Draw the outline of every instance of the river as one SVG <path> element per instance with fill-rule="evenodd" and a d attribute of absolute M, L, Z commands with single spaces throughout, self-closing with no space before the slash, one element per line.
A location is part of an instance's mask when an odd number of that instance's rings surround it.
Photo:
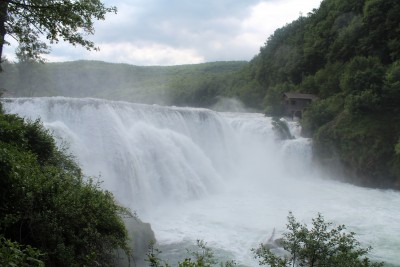
<path fill-rule="evenodd" d="M 231 258 L 244 265 L 253 266 L 257 265 L 250 250 L 269 238 L 275 230 L 276 238 L 283 233 L 289 210 L 300 221 L 308 224 L 320 211 L 326 220 L 338 224 L 345 224 L 350 231 L 354 231 L 358 240 L 365 246 L 372 246 L 371 259 L 397 266 L 400 256 L 400 193 L 396 191 L 364 188 L 340 182 L 319 170 L 313 163 L 311 152 L 312 140 L 300 137 L 300 127 L 294 122 L 287 122 L 295 139 L 290 140 L 280 140 L 272 127 L 271 119 L 258 113 L 235 113 L 217 112 L 206 109 L 169 107 L 92 99 L 55 98 L 25 98 L 4 100 L 4 109 L 9 113 L 15 113 L 30 119 L 40 118 L 45 126 L 54 134 L 59 145 L 66 147 L 77 159 L 86 174 L 99 177 L 103 182 L 103 186 L 114 194 L 119 202 L 137 212 L 141 219 L 151 224 L 165 257 L 170 257 L 173 262 L 180 250 L 193 245 L 198 239 L 203 240 L 223 258 Z"/>

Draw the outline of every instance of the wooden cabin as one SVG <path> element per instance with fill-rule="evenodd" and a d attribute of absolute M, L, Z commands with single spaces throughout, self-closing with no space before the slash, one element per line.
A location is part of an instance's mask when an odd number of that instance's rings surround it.
<path fill-rule="evenodd" d="M 310 94 L 294 93 L 290 93 L 288 92 L 283 94 L 283 98 L 285 110 L 285 115 L 294 118 L 296 117 L 301 119 L 303 111 L 317 98 L 315 95 Z"/>

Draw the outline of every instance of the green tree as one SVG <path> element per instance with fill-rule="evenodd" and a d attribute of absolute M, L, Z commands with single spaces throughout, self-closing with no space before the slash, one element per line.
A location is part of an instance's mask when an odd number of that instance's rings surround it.
<path fill-rule="evenodd" d="M 264 102 L 265 108 L 264 112 L 268 115 L 271 116 L 278 116 L 282 114 L 284 114 L 283 95 L 286 91 L 287 92 L 293 91 L 294 87 L 294 85 L 290 83 L 286 83 L 279 84 L 270 88 L 264 98 Z"/>
<path fill-rule="evenodd" d="M 340 82 L 340 86 L 346 94 L 356 94 L 369 89 L 378 92 L 382 89 L 383 83 L 383 79 L 385 72 L 383 67 L 378 57 L 355 57 L 346 65 Z"/>
<path fill-rule="evenodd" d="M 99 183 L 91 179 L 84 177 L 79 167 L 69 155 L 57 148 L 54 139 L 39 121 L 27 122 L 15 115 L 8 115 L 0 113 L 0 231 L 6 239 L 12 242 L 17 242 L 27 248 L 31 246 L 40 250 L 43 255 L 43 262 L 48 266 L 93 266 L 99 261 L 105 266 L 113 264 L 116 249 L 121 248 L 129 255 L 127 232 L 121 216 L 130 216 L 129 211 L 118 205 L 110 192 L 101 189 Z M 9 246 L 17 248 L 15 243 L 7 243 L 0 253 L 7 253 Z M 23 261 L 25 256 L 23 251 L 17 255 Z"/>
<path fill-rule="evenodd" d="M 2 266 L 6 266 L 35 267 L 45 267 L 44 262 L 40 260 L 43 256 L 40 251 L 30 246 L 21 246 L 18 242 L 13 242 L 7 239 L 0 235 L 0 261 Z"/>
<path fill-rule="evenodd" d="M 277 254 L 267 245 L 261 244 L 259 248 L 254 250 L 256 256 L 259 260 L 260 265 L 269 265 L 272 267 L 290 267 L 294 266 L 313 267 L 335 267 L 339 266 L 344 267 L 376 267 L 383 266 L 383 263 L 372 263 L 366 255 L 372 248 L 362 248 L 355 238 L 353 232 L 347 232 L 345 225 L 340 225 L 332 229 L 332 223 L 326 222 L 321 214 L 312 220 L 312 228 L 310 229 L 304 224 L 299 223 L 295 218 L 292 213 L 289 212 L 287 228 L 288 232 L 284 233 L 281 243 L 283 248 L 288 254 L 281 256 Z"/>
<path fill-rule="evenodd" d="M 208 267 L 215 266 L 219 263 L 215 257 L 213 250 L 207 246 L 207 243 L 201 240 L 197 240 L 197 244 L 198 250 L 196 251 L 186 250 L 191 255 L 183 260 L 178 262 L 178 267 Z M 147 261 L 149 262 L 149 267 L 172 267 L 167 261 L 160 259 L 161 251 L 154 247 L 152 244 L 149 249 Z M 235 261 L 228 261 L 226 262 L 220 262 L 219 266 L 224 267 L 232 267 L 236 266 Z"/>
<path fill-rule="evenodd" d="M 8 35 L 18 41 L 21 50 L 31 58 L 40 59 L 42 54 L 48 52 L 48 45 L 40 39 L 44 35 L 47 40 L 51 43 L 57 43 L 60 39 L 68 42 L 74 45 L 81 45 L 89 50 L 97 50 L 93 42 L 86 39 L 86 35 L 94 33 L 94 20 L 104 20 L 106 14 L 110 12 L 117 12 L 116 7 L 107 7 L 99 0 L 76 0 L 78 1 L 69 0 L 0 0 L 0 58 L 2 57 L 3 51 L 3 47 L 7 42 L 4 36 Z"/>

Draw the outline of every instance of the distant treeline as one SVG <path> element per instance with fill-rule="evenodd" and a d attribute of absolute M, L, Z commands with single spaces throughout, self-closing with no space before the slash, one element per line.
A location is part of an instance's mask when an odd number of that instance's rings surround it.
<path fill-rule="evenodd" d="M 79 61 L 43 64 L 29 60 L 24 62 L 11 63 L 7 62 L 3 63 L 4 71 L 0 76 L 0 84 L 3 89 L 7 90 L 8 94 L 16 97 L 49 96 L 90 97 L 154 104 L 202 106 L 208 106 L 217 101 L 215 97 L 225 93 L 219 91 L 217 86 L 208 89 L 207 85 L 211 82 L 214 86 L 216 81 L 221 80 L 226 76 L 231 75 L 248 63 L 243 61 L 217 62 L 191 65 L 171 66 L 136 66 L 125 64 L 116 64 L 97 61 Z"/>
<path fill-rule="evenodd" d="M 282 116 L 282 94 L 289 91 L 315 94 L 318 98 L 302 116 L 303 134 L 314 138 L 314 155 L 319 162 L 335 170 L 339 168 L 354 182 L 369 186 L 400 188 L 400 2 L 396 0 L 323 0 L 319 8 L 275 31 L 261 48 L 259 53 L 249 62 L 222 62 L 166 67 L 140 67 L 121 64 L 82 61 L 63 63 L 42 64 L 29 62 L 4 65 L 5 73 L 0 76 L 0 84 L 17 96 L 61 95 L 79 97 L 98 97 L 136 102 L 209 107 L 215 103 L 219 96 L 236 97 L 250 107 L 261 110 L 272 116 Z M 34 68 L 25 68 L 26 64 L 35 64 Z"/>
<path fill-rule="evenodd" d="M 322 163 L 336 170 L 340 165 L 352 181 L 365 185 L 400 188 L 400 1 L 396 0 L 324 0 L 319 8 L 277 30 L 270 36 L 258 55 L 235 78 L 236 94 L 248 104 L 264 108 L 267 114 L 280 115 L 282 111 L 282 93 L 289 91 L 316 94 L 318 98 L 303 116 L 302 122 L 304 134 L 314 138 L 314 156 Z M 239 83 L 247 85 L 239 87 Z"/>

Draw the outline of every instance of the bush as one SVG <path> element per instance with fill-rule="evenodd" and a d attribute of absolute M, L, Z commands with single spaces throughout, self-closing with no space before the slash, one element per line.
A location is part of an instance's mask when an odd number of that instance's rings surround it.
<path fill-rule="evenodd" d="M 353 94 L 349 95 L 345 101 L 345 108 L 352 114 L 356 115 L 360 115 L 367 114 L 375 112 L 379 112 L 381 108 L 381 100 L 379 96 L 374 92 L 372 90 L 368 89 L 369 90 L 365 90 L 358 94 Z"/>
<path fill-rule="evenodd" d="M 198 251 L 192 251 L 188 250 L 188 253 L 193 257 L 187 257 L 182 261 L 178 263 L 178 267 L 208 267 L 215 266 L 218 262 L 215 257 L 213 251 L 209 248 L 205 242 L 201 240 L 197 240 L 197 245 L 199 249 Z M 171 267 L 168 263 L 160 258 L 161 251 L 155 248 L 152 244 L 149 249 L 148 257 L 147 261 L 148 261 L 150 267 Z M 222 267 L 232 267 L 237 265 L 233 260 L 218 264 Z"/>
<path fill-rule="evenodd" d="M 292 213 L 289 213 L 287 227 L 288 231 L 282 235 L 284 237 L 276 240 L 271 240 L 266 244 L 261 244 L 259 248 L 252 250 L 258 259 L 260 265 L 267 265 L 271 267 L 291 267 L 295 266 L 312 267 L 382 267 L 384 263 L 372 263 L 366 255 L 372 247 L 362 248 L 359 243 L 355 238 L 355 233 L 346 231 L 345 225 L 340 225 L 334 228 L 330 222 L 325 222 L 322 215 L 318 214 L 317 218 L 313 219 L 311 230 L 305 225 L 300 224 L 294 217 Z M 205 242 L 197 240 L 198 251 L 187 251 L 191 255 L 182 261 L 178 261 L 178 267 L 207 267 L 216 266 L 218 262 L 215 257 L 213 251 L 207 246 Z M 160 256 L 161 251 L 150 246 L 148 257 L 149 266 L 154 267 L 170 267 L 167 261 L 161 259 Z M 218 264 L 222 267 L 232 267 L 237 264 L 233 261 Z"/>
<path fill-rule="evenodd" d="M 344 73 L 341 78 L 340 85 L 343 91 L 347 94 L 356 94 L 365 90 L 370 89 L 374 91 L 380 91 L 383 85 L 384 69 L 378 58 L 374 57 L 354 57 L 345 67 Z"/>
<path fill-rule="evenodd" d="M 302 122 L 302 131 L 303 135 L 308 136 L 313 136 L 318 129 L 324 125 L 332 121 L 343 109 L 343 97 L 339 96 L 334 96 L 329 98 L 315 101 L 310 105 L 308 109 L 306 109 L 303 115 Z"/>
<path fill-rule="evenodd" d="M 0 235 L 0 258 L 1 266 L 8 266 L 31 267 L 44 267 L 44 263 L 40 259 L 43 255 L 40 251 L 30 246 L 29 245 L 25 247 L 16 242 L 13 242 L 7 239 Z"/>
<path fill-rule="evenodd" d="M 92 179 L 84 177 L 79 167 L 69 155 L 58 149 L 50 133 L 46 131 L 39 121 L 27 122 L 17 116 L 0 114 L 0 191 L 0 230 L 6 239 L 17 242 L 23 245 L 35 247 L 45 254 L 43 261 L 48 266 L 88 266 L 100 263 L 103 267 L 113 263 L 114 251 L 120 247 L 128 253 L 127 233 L 121 216 L 130 216 L 129 211 L 117 204 L 110 192 L 102 190 L 99 183 Z"/>
<path fill-rule="evenodd" d="M 294 266 L 315 267 L 319 266 L 330 267 L 335 267 L 339 266 L 344 267 L 376 267 L 383 266 L 383 263 L 372 263 L 365 255 L 370 251 L 370 247 L 365 249 L 360 247 L 360 243 L 355 238 L 353 232 L 347 233 L 345 225 L 340 225 L 332 229 L 332 223 L 326 222 L 320 213 L 316 218 L 312 220 L 312 228 L 310 229 L 305 225 L 300 224 L 294 217 L 292 213 L 289 213 L 287 226 L 288 232 L 284 233 L 281 241 L 282 247 L 287 253 L 281 256 L 273 252 L 268 244 L 261 244 L 259 248 L 254 251 L 256 256 L 259 260 L 260 265 L 269 265 L 272 267 L 288 267 Z"/>
<path fill-rule="evenodd" d="M 282 100 L 283 93 L 287 92 L 294 91 L 294 85 L 290 83 L 282 83 L 270 88 L 264 98 L 264 104 L 266 108 L 265 107 L 264 113 L 268 116 L 282 116 L 286 115 L 284 111 L 285 111 L 285 108 L 283 103 Z"/>

